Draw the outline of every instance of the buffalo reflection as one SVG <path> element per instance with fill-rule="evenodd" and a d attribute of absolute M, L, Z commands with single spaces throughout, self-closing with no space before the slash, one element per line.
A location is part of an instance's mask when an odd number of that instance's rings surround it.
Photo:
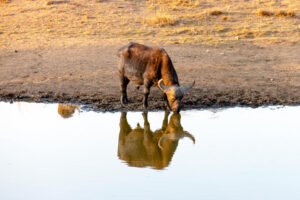
<path fill-rule="evenodd" d="M 139 123 L 135 129 L 132 129 L 128 123 L 126 115 L 128 113 L 123 112 L 120 119 L 120 130 L 118 146 L 118 157 L 122 160 L 126 161 L 129 166 L 140 167 L 144 167 L 149 166 L 155 169 L 162 169 L 168 166 L 178 145 L 178 141 L 182 138 L 187 137 L 191 139 L 195 144 L 195 138 L 191 134 L 186 131 L 184 131 L 180 121 L 181 119 L 180 114 L 175 113 L 170 117 L 170 121 L 168 121 L 169 112 L 165 112 L 165 114 L 161 129 L 157 130 L 154 132 L 151 131 L 150 126 L 148 119 L 147 113 L 143 113 L 144 123 L 144 128 L 141 128 Z"/>
<path fill-rule="evenodd" d="M 76 109 L 79 109 L 79 106 L 75 105 L 65 104 L 59 104 L 58 107 L 58 114 L 63 118 L 68 118 L 72 117 Z"/>

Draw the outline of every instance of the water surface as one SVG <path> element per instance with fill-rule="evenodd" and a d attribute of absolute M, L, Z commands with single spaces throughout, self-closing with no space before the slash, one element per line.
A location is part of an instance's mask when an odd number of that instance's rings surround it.
<path fill-rule="evenodd" d="M 0 199 L 7 200 L 90 199 L 209 199 L 218 200 L 231 199 L 260 199 L 264 200 L 299 199 L 300 169 L 300 125 L 299 121 L 300 107 L 272 107 L 252 109 L 248 108 L 235 108 L 216 110 L 184 111 L 179 115 L 162 112 L 150 112 L 146 115 L 140 112 L 118 113 L 107 113 L 85 112 L 74 106 L 51 104 L 13 103 L 0 103 Z"/>

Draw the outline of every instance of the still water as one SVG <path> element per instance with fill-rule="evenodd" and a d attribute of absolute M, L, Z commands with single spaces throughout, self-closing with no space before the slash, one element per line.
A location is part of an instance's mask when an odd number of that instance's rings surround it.
<path fill-rule="evenodd" d="M 75 106 L 51 104 L 16 103 L 0 103 L 0 200 L 79 200 L 120 199 L 194 199 L 217 200 L 271 200 L 300 199 L 300 125 L 299 121 L 300 107 L 232 108 L 228 109 L 184 111 L 178 115 L 162 112 L 151 112 L 144 114 L 140 112 L 118 113 L 106 113 L 86 112 Z"/>

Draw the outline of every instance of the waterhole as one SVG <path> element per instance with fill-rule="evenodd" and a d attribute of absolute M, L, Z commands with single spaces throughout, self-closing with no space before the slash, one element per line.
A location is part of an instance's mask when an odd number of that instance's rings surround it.
<path fill-rule="evenodd" d="M 182 111 L 180 115 L 167 112 L 127 112 L 103 113 L 82 110 L 79 106 L 62 104 L 4 103 L 0 104 L 0 200 L 60 200 L 138 199 L 189 199 L 236 200 L 296 199 L 300 197 L 300 125 L 299 120 L 300 106 L 291 107 L 287 106 L 275 107 L 214 109 Z"/>

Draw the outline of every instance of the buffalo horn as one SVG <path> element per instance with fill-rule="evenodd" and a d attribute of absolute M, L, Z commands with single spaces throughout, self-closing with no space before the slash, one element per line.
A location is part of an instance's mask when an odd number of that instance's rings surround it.
<path fill-rule="evenodd" d="M 195 81 L 194 79 L 193 83 L 189 84 L 185 86 L 181 86 L 183 93 L 185 94 L 195 85 Z"/>
<path fill-rule="evenodd" d="M 166 92 L 168 89 L 168 87 L 163 85 L 162 83 L 163 79 L 160 79 L 158 82 L 158 86 L 161 91 Z"/>

